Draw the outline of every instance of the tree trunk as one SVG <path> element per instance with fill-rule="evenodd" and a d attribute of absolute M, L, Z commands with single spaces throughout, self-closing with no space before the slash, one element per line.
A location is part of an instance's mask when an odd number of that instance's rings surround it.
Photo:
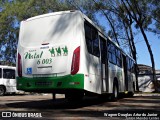
<path fill-rule="evenodd" d="M 133 54 L 133 58 L 135 61 L 135 69 L 136 83 L 136 91 L 139 91 L 138 80 L 138 72 L 137 59 L 136 54 L 137 54 L 135 45 L 134 40 L 132 29 L 130 24 L 129 27 L 129 28 L 131 39 L 130 38 L 132 45 L 133 49 L 132 47 L 133 50 L 132 53 Z"/>
<path fill-rule="evenodd" d="M 153 79 L 153 81 L 155 89 L 156 92 L 157 90 L 156 78 L 155 73 L 155 65 L 154 58 L 151 48 L 149 44 L 149 42 L 142 26 L 143 25 L 139 25 L 141 32 L 143 36 L 148 49 L 150 55 L 152 66 L 153 75 L 152 73 Z"/>

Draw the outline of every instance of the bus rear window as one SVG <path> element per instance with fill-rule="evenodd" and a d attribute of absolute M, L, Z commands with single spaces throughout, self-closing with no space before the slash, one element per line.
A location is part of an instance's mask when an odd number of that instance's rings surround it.
<path fill-rule="evenodd" d="M 11 79 L 15 79 L 15 70 L 9 69 L 3 69 L 3 78 Z"/>

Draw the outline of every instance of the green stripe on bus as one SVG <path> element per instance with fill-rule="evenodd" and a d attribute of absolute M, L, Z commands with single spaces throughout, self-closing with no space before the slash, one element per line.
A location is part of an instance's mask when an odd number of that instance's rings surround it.
<path fill-rule="evenodd" d="M 84 75 L 82 74 L 77 74 L 75 75 L 69 75 L 58 77 L 41 77 L 33 78 L 19 77 L 15 78 L 17 79 L 17 89 L 20 90 L 25 90 L 23 91 L 31 90 L 42 89 L 46 90 L 61 89 L 84 89 Z"/>

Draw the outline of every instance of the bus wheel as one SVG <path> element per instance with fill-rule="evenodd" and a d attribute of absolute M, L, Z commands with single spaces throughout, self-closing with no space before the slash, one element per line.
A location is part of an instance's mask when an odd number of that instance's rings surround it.
<path fill-rule="evenodd" d="M 128 97 L 133 97 L 134 96 L 135 88 L 134 83 L 133 85 L 133 91 L 128 93 Z"/>
<path fill-rule="evenodd" d="M 5 94 L 5 90 L 6 91 L 4 86 L 0 86 L 0 96 L 3 96 Z"/>
<path fill-rule="evenodd" d="M 114 82 L 113 88 L 113 92 L 111 96 L 111 100 L 113 101 L 116 101 L 118 98 L 119 94 L 118 85 L 115 83 Z"/>

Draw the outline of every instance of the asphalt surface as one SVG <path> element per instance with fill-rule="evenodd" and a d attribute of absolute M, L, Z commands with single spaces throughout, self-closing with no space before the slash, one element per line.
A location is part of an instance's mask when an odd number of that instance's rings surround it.
<path fill-rule="evenodd" d="M 4 96 L 0 96 L 0 120 L 7 120 L 5 119 L 12 120 L 22 120 L 26 119 L 26 120 L 30 119 L 37 120 L 41 119 L 46 120 L 51 120 L 58 119 L 56 120 L 62 119 L 66 120 L 70 119 L 75 120 L 84 120 L 82 119 L 89 120 L 87 119 L 95 120 L 99 119 L 120 120 L 118 119 L 127 120 L 160 120 L 160 94 L 135 94 L 134 97 L 130 98 L 126 98 L 120 99 L 119 100 L 115 102 L 111 102 L 110 100 L 102 98 L 96 97 L 84 97 L 84 99 L 80 101 L 69 101 L 65 99 L 63 95 L 57 95 L 55 100 L 52 99 L 52 95 L 51 94 L 41 95 L 38 94 L 34 95 L 21 95 L 9 96 L 11 95 Z"/>

